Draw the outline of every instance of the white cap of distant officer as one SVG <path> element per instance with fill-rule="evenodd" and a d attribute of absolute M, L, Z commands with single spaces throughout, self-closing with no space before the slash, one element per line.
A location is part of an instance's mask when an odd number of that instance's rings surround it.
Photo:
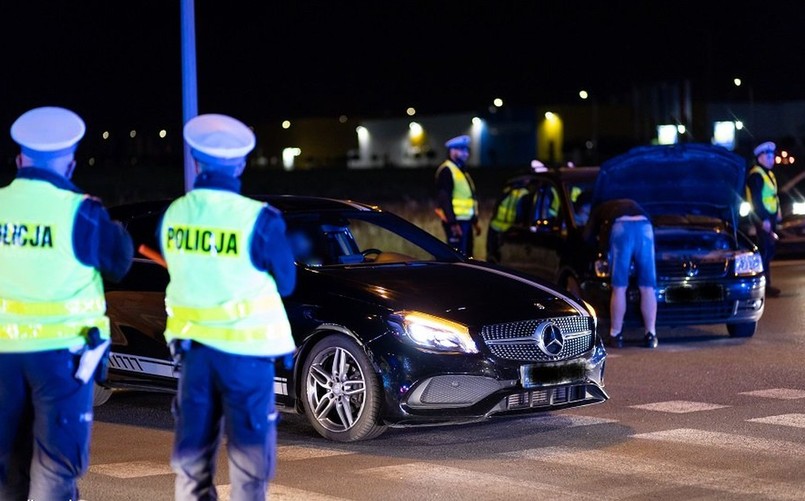
<path fill-rule="evenodd" d="M 215 171 L 228 174 L 238 178 L 246 166 L 246 157 L 253 149 L 256 143 L 255 136 L 250 128 L 238 120 L 229 116 L 220 114 L 203 114 L 190 119 L 185 125 L 183 130 L 184 138 L 191 150 L 191 155 L 197 162 L 199 171 Z"/>
<path fill-rule="evenodd" d="M 776 158 L 775 154 L 776 150 L 776 144 L 770 141 L 766 141 L 757 146 L 754 150 L 755 157 L 757 158 L 759 164 L 767 169 L 773 168 L 775 163 Z"/>
<path fill-rule="evenodd" d="M 457 165 L 462 168 L 464 167 L 470 155 L 470 145 L 471 139 L 469 135 L 460 135 L 449 140 L 444 144 L 448 149 L 448 158 Z"/>
<path fill-rule="evenodd" d="M 75 168 L 74 154 L 79 141 L 83 138 L 86 128 L 82 119 L 75 113 L 67 109 L 59 107 L 38 107 L 30 110 L 21 115 L 12 125 L 10 130 L 12 139 L 20 146 L 21 151 L 16 160 L 18 168 L 35 167 L 46 169 L 70 179 Z"/>
<path fill-rule="evenodd" d="M 469 149 L 471 141 L 470 135 L 461 135 L 448 140 L 444 145 L 449 149 Z"/>

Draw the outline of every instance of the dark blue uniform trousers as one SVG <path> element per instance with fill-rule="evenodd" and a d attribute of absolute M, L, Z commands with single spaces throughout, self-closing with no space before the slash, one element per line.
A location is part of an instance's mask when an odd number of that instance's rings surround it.
<path fill-rule="evenodd" d="M 183 353 L 178 393 L 173 408 L 175 423 L 175 441 L 170 465 L 176 473 L 175 496 L 176 501 L 218 499 L 214 482 L 215 472 L 215 457 L 224 432 L 226 435 L 232 501 L 267 500 L 268 481 L 273 478 L 275 466 L 277 413 L 275 409 L 274 386 L 274 360 L 270 358 L 228 354 L 194 342 L 191 348 Z"/>
<path fill-rule="evenodd" d="M 0 501 L 78 501 L 77 481 L 88 469 L 92 417 L 93 383 L 85 384 L 72 377 L 79 357 L 68 350 L 53 350 L 31 353 L 0 353 L 0 450 Z"/>

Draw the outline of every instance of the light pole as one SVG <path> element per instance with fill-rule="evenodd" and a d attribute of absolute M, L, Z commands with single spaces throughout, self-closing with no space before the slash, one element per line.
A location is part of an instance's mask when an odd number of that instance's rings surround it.
<path fill-rule="evenodd" d="M 196 66 L 194 16 L 194 0 L 181 0 L 181 29 L 182 63 L 183 125 L 198 114 Z M 195 166 L 191 156 L 189 147 L 183 140 L 184 148 L 184 170 L 185 192 L 190 191 L 193 186 L 195 178 Z"/>

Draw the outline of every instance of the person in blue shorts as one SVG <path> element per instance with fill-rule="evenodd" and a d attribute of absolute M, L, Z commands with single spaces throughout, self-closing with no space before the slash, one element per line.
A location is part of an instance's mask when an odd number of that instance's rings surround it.
<path fill-rule="evenodd" d="M 640 307 L 645 329 L 644 343 L 646 347 L 654 348 L 658 346 L 656 331 L 657 302 L 655 293 L 656 279 L 654 240 L 654 233 L 649 214 L 636 202 L 630 199 L 613 199 L 601 203 L 594 207 L 585 230 L 585 235 L 588 240 L 597 240 L 602 247 L 609 250 L 611 284 L 609 345 L 618 348 L 623 347 L 624 342 L 622 332 L 627 303 L 626 293 L 630 278 L 629 273 L 632 262 L 634 262 L 637 283 L 640 293 Z"/>

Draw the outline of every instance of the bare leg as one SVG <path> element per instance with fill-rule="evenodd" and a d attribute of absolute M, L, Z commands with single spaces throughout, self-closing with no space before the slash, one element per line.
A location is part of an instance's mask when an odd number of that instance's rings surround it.
<path fill-rule="evenodd" d="M 620 333 L 623 327 L 623 321 L 626 309 L 626 287 L 614 287 L 613 285 L 612 289 L 610 305 L 610 334 L 614 335 Z"/>
<path fill-rule="evenodd" d="M 654 287 L 639 287 L 640 293 L 640 306 L 646 332 L 656 334 L 656 325 L 657 305 L 655 291 Z"/>

